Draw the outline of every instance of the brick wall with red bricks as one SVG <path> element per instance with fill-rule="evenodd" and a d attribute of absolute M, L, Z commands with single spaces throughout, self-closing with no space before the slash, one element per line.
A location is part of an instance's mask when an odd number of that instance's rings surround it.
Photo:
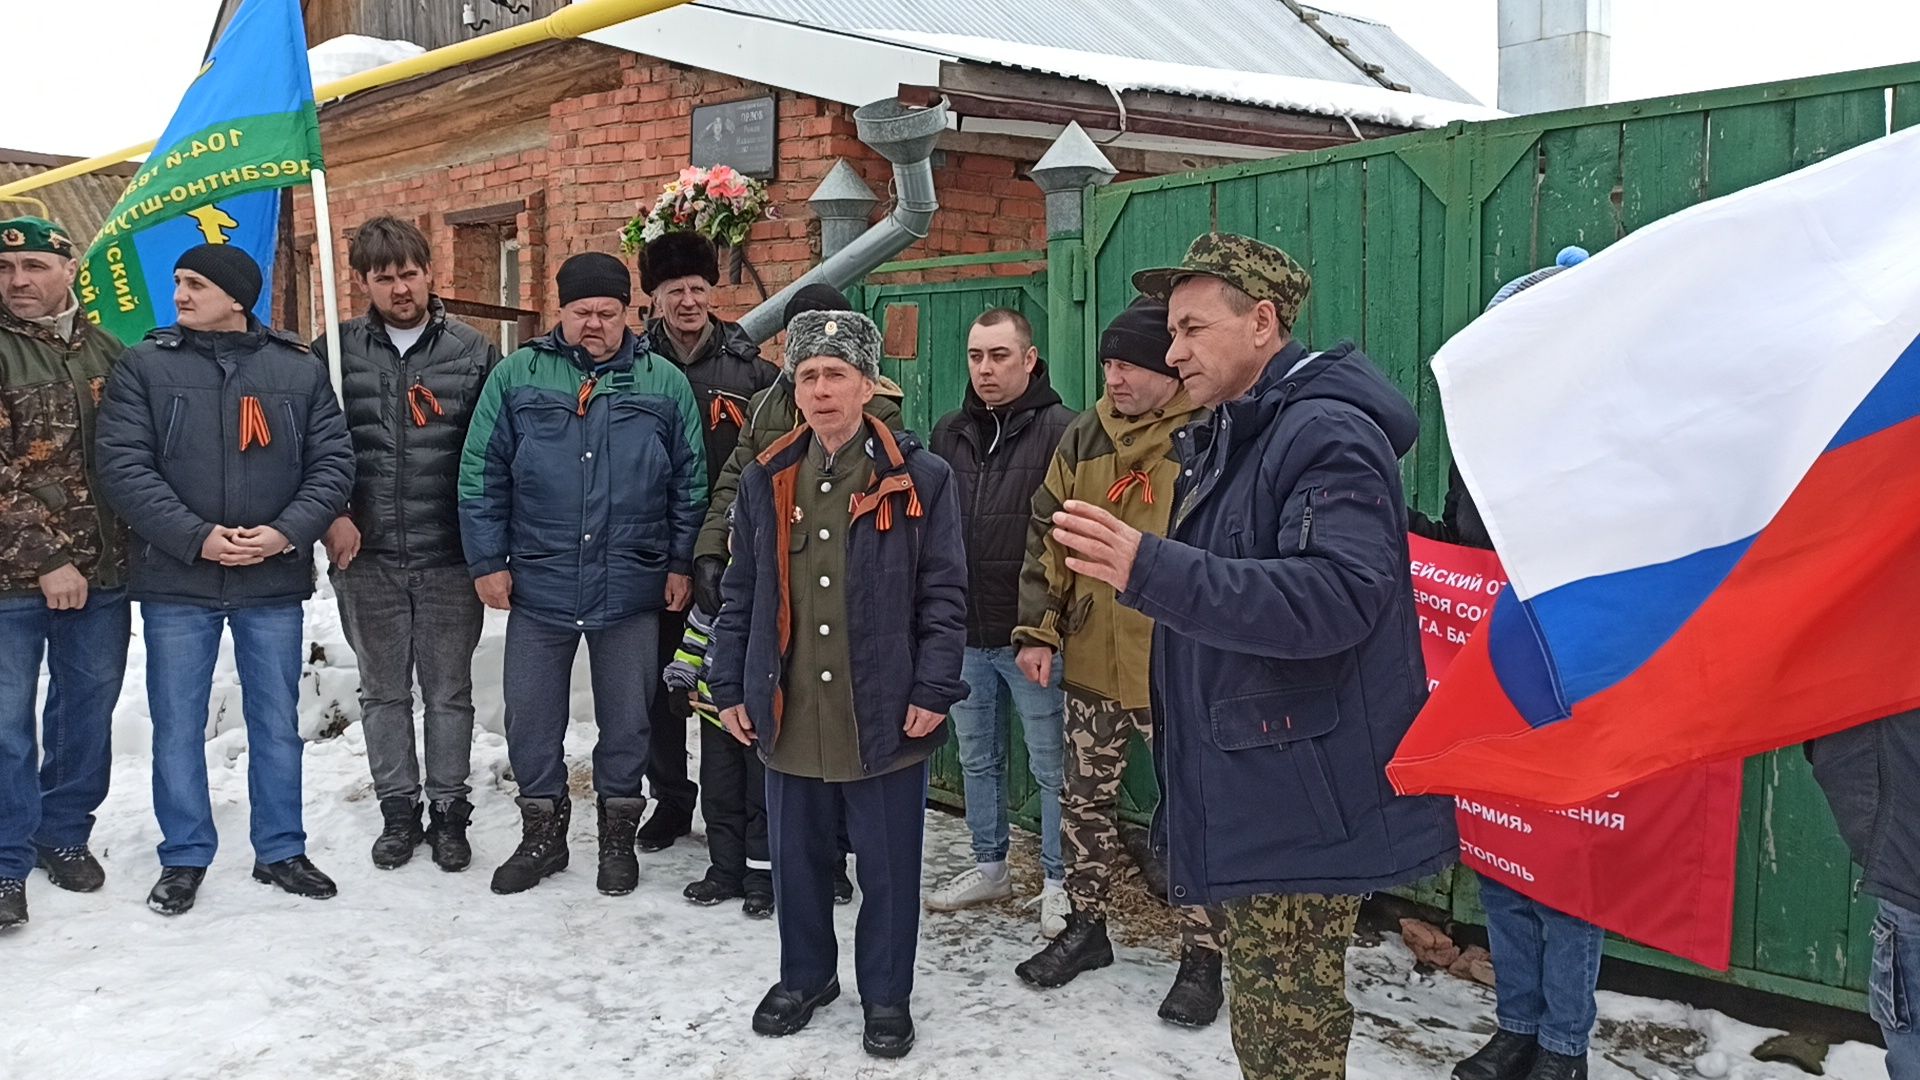
<path fill-rule="evenodd" d="M 516 239 L 519 289 L 504 304 L 539 311 L 544 327 L 558 302 L 551 275 L 568 255 L 593 250 L 615 253 L 635 268 L 635 300 L 643 304 L 635 260 L 620 251 L 620 231 L 689 161 L 691 112 L 695 106 L 773 93 L 777 100 L 777 168 L 770 186 L 780 217 L 756 224 L 744 248 L 769 296 L 818 262 L 819 228 L 805 201 L 837 159 L 848 159 L 878 196 L 874 220 L 889 206 L 890 165 L 858 140 L 851 107 L 631 54 L 619 54 L 619 88 L 553 103 L 547 115 L 547 146 L 482 160 L 447 160 L 412 173 L 355 180 L 351 162 L 329 162 L 348 182 L 336 181 L 330 193 L 344 318 L 365 309 L 365 296 L 351 284 L 344 234 L 374 215 L 388 213 L 417 222 L 432 241 L 438 290 L 446 296 L 501 304 L 501 242 Z M 895 257 L 901 259 L 1039 249 L 1045 246 L 1043 198 L 1023 173 L 1033 162 L 979 153 L 944 151 L 936 159 L 936 187 L 941 206 L 928 237 Z M 715 309 L 724 317 L 737 318 L 761 299 L 750 277 L 735 285 L 724 262 Z M 317 290 L 318 272 L 311 260 L 314 226 L 307 188 L 296 193 L 296 249 L 309 263 L 302 273 Z M 309 321 L 319 305 L 308 298 L 301 310 Z"/>

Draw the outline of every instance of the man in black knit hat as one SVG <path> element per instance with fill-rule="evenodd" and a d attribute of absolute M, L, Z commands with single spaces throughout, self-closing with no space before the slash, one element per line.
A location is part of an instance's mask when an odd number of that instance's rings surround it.
<path fill-rule="evenodd" d="M 713 291 L 719 283 L 718 253 L 712 241 L 697 233 L 673 231 L 647 243 L 640 257 L 641 285 L 650 298 L 652 317 L 645 327 L 650 348 L 679 367 L 690 384 L 703 433 L 706 475 L 711 478 L 721 471 L 746 425 L 751 399 L 775 380 L 778 370 L 762 359 L 757 346 L 737 324 L 724 321 L 712 312 Z M 690 708 L 683 695 L 661 694 L 655 696 L 651 721 L 651 754 L 647 777 L 656 804 L 652 815 L 639 831 L 638 846 L 644 852 L 660 851 L 689 833 L 699 788 L 688 777 L 687 733 Z M 684 632 L 685 611 L 665 614 L 660 627 L 660 668 L 669 664 Z"/>
<path fill-rule="evenodd" d="M 308 859 L 302 820 L 299 685 L 305 657 L 303 603 L 313 592 L 312 549 L 348 502 L 355 470 L 351 442 L 325 367 L 295 336 L 267 328 L 253 315 L 263 276 L 248 254 L 232 245 L 202 245 L 181 254 L 174 271 L 177 324 L 154 330 L 116 366 L 98 419 L 96 448 L 102 492 L 134 532 L 130 598 L 141 603 L 153 734 L 153 799 L 161 831 L 161 875 L 147 902 L 158 913 L 177 916 L 190 909 L 217 846 L 204 747 L 212 676 L 224 629 L 232 634 L 245 718 L 255 879 L 309 899 L 333 897 L 335 884 Z"/>

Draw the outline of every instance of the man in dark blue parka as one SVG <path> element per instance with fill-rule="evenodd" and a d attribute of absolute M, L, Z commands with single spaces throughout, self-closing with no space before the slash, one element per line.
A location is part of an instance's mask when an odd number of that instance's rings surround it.
<path fill-rule="evenodd" d="M 1155 828 L 1156 844 L 1166 855 L 1174 904 L 1224 904 L 1228 915 L 1232 1035 L 1248 1080 L 1335 1080 L 1344 1076 L 1352 1013 L 1345 996 L 1344 959 L 1362 895 L 1433 874 L 1454 860 L 1457 842 L 1447 800 L 1396 797 L 1383 769 L 1425 699 L 1425 683 L 1410 576 L 1398 458 L 1413 446 L 1419 425 L 1409 404 L 1351 343 L 1312 355 L 1290 335 L 1311 279 L 1285 252 L 1244 237 L 1215 233 L 1196 239 L 1181 266 L 1135 274 L 1140 293 L 1168 300 L 1174 341 L 1168 357 L 1197 403 L 1215 408 L 1210 418 L 1175 438 L 1182 468 L 1168 537 L 1145 536 L 1094 505 L 1070 501 L 1056 519 L 1056 538 L 1079 554 L 1067 566 L 1120 589 L 1119 600 L 1156 620 L 1151 665 L 1156 760 L 1163 793 Z"/>

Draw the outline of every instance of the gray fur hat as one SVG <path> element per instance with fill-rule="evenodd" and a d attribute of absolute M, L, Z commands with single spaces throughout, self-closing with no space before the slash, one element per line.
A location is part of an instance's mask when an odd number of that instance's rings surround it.
<path fill-rule="evenodd" d="M 832 356 L 843 360 L 869 379 L 878 380 L 883 339 L 878 328 L 867 316 L 851 311 L 827 311 L 817 310 L 798 313 L 786 329 L 783 370 L 790 379 L 802 361 L 821 356 Z"/>

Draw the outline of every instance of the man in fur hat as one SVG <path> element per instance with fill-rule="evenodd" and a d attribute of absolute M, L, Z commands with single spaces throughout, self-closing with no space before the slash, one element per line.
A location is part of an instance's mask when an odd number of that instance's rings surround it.
<path fill-rule="evenodd" d="M 737 324 L 724 321 L 712 312 L 713 291 L 719 282 L 718 253 L 712 241 L 694 232 L 669 232 L 647 244 L 641 254 L 641 284 L 651 301 L 651 316 L 645 328 L 651 349 L 680 367 L 692 389 L 704 435 L 706 476 L 719 476 L 747 424 L 752 398 L 775 381 L 779 371 L 761 358 L 757 346 Z M 682 694 L 657 694 L 654 699 L 647 778 L 657 805 L 638 835 L 638 847 L 643 852 L 661 851 L 689 832 L 699 788 L 688 776 L 688 704 Z M 685 612 L 664 614 L 660 630 L 661 667 L 668 665 L 684 631 Z"/>

